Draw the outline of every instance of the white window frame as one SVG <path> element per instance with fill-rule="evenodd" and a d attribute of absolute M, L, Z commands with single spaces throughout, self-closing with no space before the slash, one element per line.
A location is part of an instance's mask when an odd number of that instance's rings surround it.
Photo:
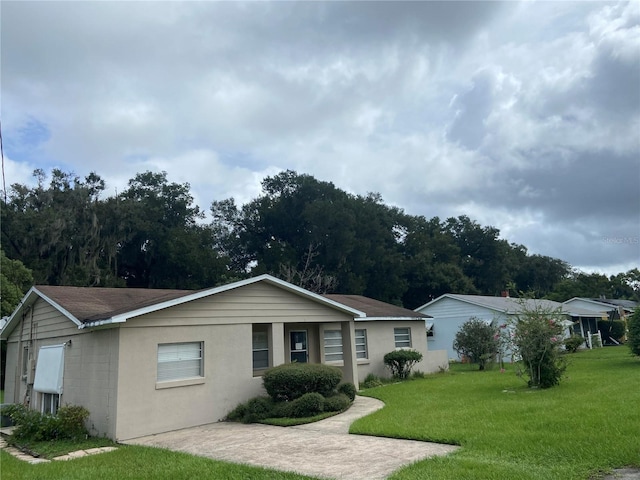
<path fill-rule="evenodd" d="M 429 339 L 433 338 L 435 335 L 435 324 L 431 322 L 427 322 L 426 325 L 426 335 L 428 338 Z"/>
<path fill-rule="evenodd" d="M 56 393 L 41 393 L 41 413 L 55 415 L 57 412 L 60 405 L 60 395 Z"/>
<path fill-rule="evenodd" d="M 157 383 L 159 384 L 184 381 L 188 381 L 193 379 L 200 380 L 204 378 L 204 342 L 199 341 L 195 342 L 182 342 L 158 344 L 157 355 Z"/>
<path fill-rule="evenodd" d="M 323 335 L 324 354 L 325 362 L 329 363 L 334 362 L 339 362 L 343 361 L 344 357 L 342 330 L 340 329 L 325 329 Z"/>
<path fill-rule="evenodd" d="M 252 324 L 252 367 L 255 372 L 260 372 L 267 369 L 271 366 L 270 343 L 269 325 L 265 324 Z M 256 367 L 256 354 L 264 353 L 262 352 L 267 352 L 267 364 L 264 366 L 260 366 Z M 256 334 L 264 334 L 266 339 L 266 348 L 261 346 L 256 347 Z"/>
<path fill-rule="evenodd" d="M 364 360 L 368 359 L 368 353 L 367 330 L 365 329 L 355 329 L 355 344 L 356 354 L 357 360 Z"/>
<path fill-rule="evenodd" d="M 394 340 L 396 349 L 410 348 L 412 347 L 411 328 L 409 327 L 395 327 L 394 330 Z"/>

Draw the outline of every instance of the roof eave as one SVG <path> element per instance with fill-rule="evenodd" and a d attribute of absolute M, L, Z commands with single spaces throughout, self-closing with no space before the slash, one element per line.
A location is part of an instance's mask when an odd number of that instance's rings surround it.
<path fill-rule="evenodd" d="M 109 319 L 99 320 L 84 325 L 89 326 L 105 325 L 111 323 L 124 323 L 129 319 L 189 302 L 263 281 L 308 298 L 354 316 L 355 317 L 366 317 L 365 313 L 329 299 L 317 294 L 266 274 L 210 289 L 203 290 L 171 300 L 159 303 L 113 316 Z"/>

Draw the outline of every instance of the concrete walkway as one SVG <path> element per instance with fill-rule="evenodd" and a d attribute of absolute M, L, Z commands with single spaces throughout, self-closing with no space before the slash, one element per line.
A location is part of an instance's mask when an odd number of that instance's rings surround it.
<path fill-rule="evenodd" d="M 279 427 L 257 424 L 243 424 L 227 422 L 217 423 L 133 439 L 124 443 L 159 447 L 229 462 L 247 464 L 323 478 L 354 480 L 381 480 L 386 478 L 394 471 L 409 464 L 429 457 L 451 453 L 460 447 L 425 442 L 348 434 L 349 425 L 356 419 L 376 411 L 384 406 L 383 402 L 372 398 L 357 396 L 353 406 L 346 412 L 315 423 L 292 427 Z"/>

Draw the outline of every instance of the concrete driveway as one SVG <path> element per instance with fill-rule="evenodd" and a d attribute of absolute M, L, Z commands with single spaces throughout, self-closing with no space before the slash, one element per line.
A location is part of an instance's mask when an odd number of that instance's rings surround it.
<path fill-rule="evenodd" d="M 383 402 L 372 398 L 357 396 L 353 406 L 346 412 L 315 423 L 292 427 L 279 427 L 256 424 L 244 424 L 225 422 L 217 423 L 133 439 L 123 443 L 165 448 L 214 459 L 263 467 L 323 478 L 358 480 L 381 480 L 386 478 L 394 471 L 409 464 L 429 457 L 451 453 L 460 447 L 434 443 L 348 434 L 349 425 L 356 419 L 369 414 L 383 407 Z"/>

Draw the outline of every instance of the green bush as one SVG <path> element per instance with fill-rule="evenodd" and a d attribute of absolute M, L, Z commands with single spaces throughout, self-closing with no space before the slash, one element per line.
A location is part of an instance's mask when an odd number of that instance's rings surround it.
<path fill-rule="evenodd" d="M 16 426 L 11 436 L 14 442 L 31 441 L 43 441 L 69 439 L 80 439 L 88 434 L 84 423 L 90 414 L 84 407 L 68 405 L 60 407 L 56 415 L 44 414 L 20 405 L 10 405 L 3 407 L 2 414 L 9 416 Z"/>
<path fill-rule="evenodd" d="M 628 343 L 632 354 L 640 356 L 640 308 L 638 308 L 630 318 L 628 321 Z"/>
<path fill-rule="evenodd" d="M 341 411 L 346 409 L 350 406 L 352 401 L 346 394 L 342 393 L 338 393 L 338 394 L 325 398 L 324 403 L 324 411 L 329 412 L 334 412 Z"/>
<path fill-rule="evenodd" d="M 291 363 L 278 366 L 267 370 L 263 376 L 263 384 L 268 394 L 276 401 L 291 401 L 301 397 L 307 393 L 318 393 L 322 396 L 330 396 L 342 379 L 342 373 L 339 368 L 321 364 Z"/>
<path fill-rule="evenodd" d="M 391 371 L 392 375 L 396 378 L 403 380 L 407 378 L 409 375 L 413 366 L 417 363 L 421 361 L 423 357 L 421 353 L 414 350 L 405 349 L 395 350 L 384 355 L 384 363 Z"/>
<path fill-rule="evenodd" d="M 574 334 L 564 340 L 565 350 L 570 353 L 574 353 L 584 344 L 585 340 L 581 335 Z"/>
<path fill-rule="evenodd" d="M 365 388 L 372 388 L 380 386 L 384 385 L 383 384 L 379 377 L 372 373 L 369 373 L 365 378 L 363 384 L 361 385 Z"/>
<path fill-rule="evenodd" d="M 337 391 L 339 393 L 345 394 L 350 400 L 352 402 L 354 401 L 357 391 L 355 385 L 349 382 L 345 382 L 347 383 L 343 383 L 338 386 Z"/>
<path fill-rule="evenodd" d="M 300 397 L 290 402 L 290 416 L 293 418 L 301 418 L 313 416 L 323 412 L 325 398 L 320 393 L 314 392 L 306 393 Z"/>
<path fill-rule="evenodd" d="M 495 327 L 477 318 L 473 317 L 461 325 L 453 343 L 453 347 L 456 352 L 463 357 L 467 357 L 471 362 L 478 365 L 480 370 L 484 370 L 487 363 L 491 362 L 495 360 L 500 347 L 499 342 L 499 335 Z"/>
<path fill-rule="evenodd" d="M 239 405 L 231 412 L 226 417 L 227 420 L 245 423 L 254 423 L 267 418 L 273 417 L 275 408 L 273 400 L 269 397 L 265 396 L 253 397 L 245 403 Z"/>

